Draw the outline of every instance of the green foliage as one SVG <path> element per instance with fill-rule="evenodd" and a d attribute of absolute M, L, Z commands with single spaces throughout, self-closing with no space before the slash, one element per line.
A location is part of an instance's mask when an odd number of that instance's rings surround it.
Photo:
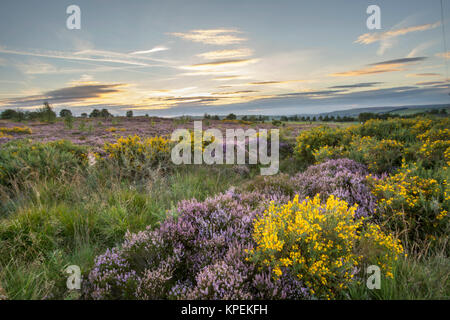
<path fill-rule="evenodd" d="M 67 117 L 71 117 L 73 116 L 71 111 L 68 109 L 62 109 L 59 114 L 60 116 L 60 117 L 64 118 Z"/>
<path fill-rule="evenodd" d="M 63 140 L 45 143 L 33 142 L 27 139 L 11 141 L 3 145 L 0 151 L 0 190 L 7 192 L 8 188 L 14 186 L 21 188 L 28 182 L 41 178 L 53 178 L 72 173 L 86 164 L 86 148 L 75 145 L 68 141 Z"/>
<path fill-rule="evenodd" d="M 413 118 L 409 119 L 390 119 L 386 120 L 372 119 L 360 125 L 355 125 L 345 128 L 316 127 L 306 131 L 301 132 L 297 139 L 295 150 L 296 157 L 305 164 L 310 164 L 338 158 L 349 158 L 367 165 L 371 171 L 378 173 L 391 172 L 400 166 L 403 157 L 408 161 L 421 161 L 429 167 L 440 167 L 450 160 L 450 133 L 448 129 L 450 122 L 448 118 Z"/>

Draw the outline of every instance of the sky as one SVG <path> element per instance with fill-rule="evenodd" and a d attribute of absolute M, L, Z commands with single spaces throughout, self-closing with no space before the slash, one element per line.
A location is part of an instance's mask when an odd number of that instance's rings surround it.
<path fill-rule="evenodd" d="M 311 1 L 291 0 L 146 0 L 45 0 L 41 1 L 1 0 L 0 5 L 0 110 L 9 109 L 33 110 L 47 101 L 56 109 L 69 108 L 74 113 L 90 112 L 94 108 L 106 108 L 113 114 L 122 115 L 130 109 L 136 115 L 168 116 L 214 114 L 262 114 L 271 115 L 317 113 L 354 108 L 450 103 L 448 71 L 450 62 L 450 0 L 442 0 L 443 24 L 441 18 L 441 0 L 408 1 L 320 0 Z M 381 29 L 368 29 L 366 22 L 370 15 L 366 12 L 368 5 L 379 5 Z M 65 11 L 70 4 L 80 7 L 80 29 L 67 29 L 66 22 L 70 15 Z"/>

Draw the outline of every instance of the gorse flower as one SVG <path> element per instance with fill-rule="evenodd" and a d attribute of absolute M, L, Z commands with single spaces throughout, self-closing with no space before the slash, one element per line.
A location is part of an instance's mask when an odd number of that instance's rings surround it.
<path fill-rule="evenodd" d="M 362 263 L 370 263 L 376 261 L 383 269 L 386 274 L 391 274 L 391 264 L 403 250 L 400 244 L 390 235 L 386 235 L 376 226 L 369 224 L 363 227 L 363 219 L 354 219 L 357 205 L 349 207 L 347 203 L 331 195 L 325 202 L 321 201 L 320 196 L 316 195 L 313 199 L 307 199 L 300 202 L 298 196 L 285 205 L 275 205 L 273 202 L 260 218 L 256 218 L 254 225 L 254 239 L 257 246 L 253 249 L 249 250 L 250 256 L 249 260 L 264 268 L 272 269 L 272 276 L 276 280 L 285 274 L 303 281 L 311 295 L 321 298 L 334 298 L 352 282 L 355 275 L 355 269 Z M 363 257 L 359 255 L 362 243 L 377 248 L 375 257 Z"/>
<path fill-rule="evenodd" d="M 162 159 L 167 160 L 170 153 L 170 141 L 161 136 L 157 136 L 149 138 L 142 138 L 137 135 L 133 135 L 135 136 L 121 137 L 114 143 L 106 143 L 104 146 L 104 151 L 108 154 L 110 158 L 117 160 L 122 165 L 139 168 L 147 164 L 154 165 L 159 163 Z"/>
<path fill-rule="evenodd" d="M 385 226 L 389 229 L 402 235 L 405 244 L 411 241 L 421 241 L 431 236 L 435 237 L 444 234 L 448 220 L 445 212 L 449 211 L 450 200 L 447 195 L 449 194 L 449 187 L 446 180 L 440 181 L 433 177 L 425 178 L 420 174 L 421 168 L 416 164 L 408 164 L 404 161 L 402 167 L 394 174 L 381 179 L 374 177 L 368 177 L 372 185 L 373 194 L 378 198 L 378 206 L 376 214 L 377 219 Z"/>
<path fill-rule="evenodd" d="M 31 134 L 32 132 L 31 128 L 27 127 L 20 127 L 14 126 L 16 127 L 7 128 L 9 127 L 0 127 L 0 133 L 6 134 L 8 133 L 27 134 Z"/>

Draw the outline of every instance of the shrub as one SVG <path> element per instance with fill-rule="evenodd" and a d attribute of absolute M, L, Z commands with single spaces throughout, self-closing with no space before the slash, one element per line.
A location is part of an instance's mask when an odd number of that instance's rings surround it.
<path fill-rule="evenodd" d="M 62 109 L 59 114 L 61 118 L 62 116 L 62 118 L 69 117 L 73 117 L 73 115 L 71 111 L 72 110 L 66 109 Z"/>
<path fill-rule="evenodd" d="M 386 229 L 396 232 L 409 249 L 413 250 L 415 246 L 422 247 L 424 240 L 435 240 L 444 236 L 448 229 L 448 214 L 450 203 L 449 188 L 447 180 L 442 178 L 438 180 L 428 174 L 416 164 L 407 164 L 404 162 L 401 168 L 393 175 L 382 178 L 370 177 L 370 182 L 373 187 L 373 194 L 378 198 L 378 207 L 375 215 Z"/>
<path fill-rule="evenodd" d="M 286 202 L 294 197 L 294 195 L 299 195 L 301 200 L 307 197 L 314 197 L 316 194 L 320 194 L 322 200 L 326 200 L 331 194 L 346 201 L 350 205 L 358 205 L 356 212 L 356 217 L 367 216 L 371 216 L 375 209 L 376 205 L 376 197 L 372 194 L 366 178 L 368 172 L 365 166 L 349 159 L 338 159 L 336 160 L 330 160 L 324 163 L 308 167 L 306 171 L 295 176 L 291 177 L 285 174 L 273 176 L 257 177 L 241 188 L 246 191 L 256 191 Z"/>
<path fill-rule="evenodd" d="M 44 106 L 34 113 L 33 118 L 36 118 L 40 120 L 41 121 L 52 123 L 53 122 L 56 120 L 56 114 L 53 110 L 53 109 L 49 104 L 48 102 L 44 102 Z"/>
<path fill-rule="evenodd" d="M 356 206 L 348 207 L 347 203 L 331 195 L 325 203 L 321 202 L 319 194 L 313 199 L 308 199 L 299 203 L 299 196 L 295 197 L 293 201 L 281 206 L 271 205 L 262 217 L 256 219 L 254 226 L 254 239 L 257 244 L 256 248 L 249 250 L 250 256 L 249 260 L 264 268 L 272 269 L 272 277 L 276 280 L 286 274 L 303 282 L 311 295 L 318 298 L 332 298 L 340 296 L 352 281 L 360 264 L 370 264 L 377 263 L 387 276 L 392 276 L 391 269 L 392 264 L 403 250 L 401 246 L 392 236 L 383 234 L 376 226 L 369 224 L 366 229 L 361 230 L 363 224 L 362 220 L 354 220 Z M 366 246 L 373 247 L 372 256 L 363 258 L 360 254 Z"/>
<path fill-rule="evenodd" d="M 401 165 L 404 147 L 402 143 L 395 140 L 386 139 L 380 140 L 367 136 L 366 136 L 353 140 L 350 144 L 348 154 L 349 157 L 355 160 L 366 164 L 370 170 L 377 173 L 390 172 Z"/>
<path fill-rule="evenodd" d="M 401 158 L 411 161 L 421 160 L 428 167 L 438 167 L 448 160 L 445 156 L 445 151 L 450 147 L 448 127 L 450 123 L 449 119 L 423 118 L 406 119 L 368 120 L 364 124 L 352 126 L 342 129 L 336 129 L 321 127 L 302 132 L 297 138 L 297 144 L 295 150 L 295 156 L 306 164 L 340 158 L 349 158 L 367 165 L 370 170 L 376 173 L 391 172 L 401 166 Z"/>
<path fill-rule="evenodd" d="M 80 166 L 85 166 L 87 163 L 87 148 L 75 145 L 69 141 L 63 140 L 43 143 L 33 142 L 30 140 L 18 140 L 5 143 L 0 150 L 0 185 L 7 186 L 11 186 L 11 182 L 21 185 L 28 180 L 34 180 L 41 176 L 49 179 L 73 172 Z"/>
<path fill-rule="evenodd" d="M 342 141 L 343 137 L 342 130 L 325 126 L 321 126 L 305 131 L 301 132 L 297 139 L 297 144 L 295 150 L 295 155 L 307 164 L 310 164 L 314 162 L 314 157 L 313 153 L 321 147 L 324 146 L 332 146 L 330 147 L 338 146 Z"/>
<path fill-rule="evenodd" d="M 32 130 L 28 127 L 20 127 L 14 126 L 16 127 L 7 128 L 9 127 L 0 127 L 0 133 L 6 134 L 10 133 L 25 134 L 31 134 L 32 132 Z"/>
<path fill-rule="evenodd" d="M 373 215 L 376 205 L 376 199 L 372 194 L 366 178 L 368 172 L 365 166 L 349 159 L 338 159 L 336 160 L 330 160 L 321 164 L 310 166 L 306 171 L 295 176 L 291 179 L 293 187 L 300 196 L 300 198 L 313 197 L 317 194 L 321 195 L 322 200 L 326 200 L 331 195 L 338 197 L 352 206 L 357 204 L 356 215 L 357 217 Z"/>
<path fill-rule="evenodd" d="M 294 279 L 272 280 L 268 272 L 258 272 L 251 263 L 244 259 L 247 255 L 245 250 L 253 248 L 252 231 L 252 221 L 262 211 L 262 207 L 268 204 L 268 200 L 263 196 L 256 193 L 236 194 L 231 191 L 224 194 L 199 202 L 194 200 L 181 202 L 176 210 L 178 217 L 170 216 L 154 232 L 150 229 L 134 234 L 127 234 L 125 242 L 120 247 L 109 250 L 103 255 L 98 257 L 94 267 L 89 274 L 84 290 L 86 298 L 99 299 L 163 299 L 167 298 L 186 299 L 225 299 L 278 298 L 295 297 L 296 292 L 301 290 Z"/>
<path fill-rule="evenodd" d="M 447 128 L 443 129 L 436 127 L 428 130 L 423 133 L 418 135 L 417 139 L 421 141 L 420 147 L 418 151 L 417 150 L 418 159 L 422 160 L 422 163 L 427 166 L 430 167 L 439 165 L 450 160 L 448 149 L 450 152 L 450 129 Z"/>
<path fill-rule="evenodd" d="M 121 137 L 114 143 L 106 143 L 104 146 L 104 150 L 108 155 L 111 158 L 118 161 L 119 165 L 123 167 L 128 168 L 133 171 L 144 169 L 148 167 L 154 167 L 168 162 L 168 158 L 170 155 L 170 141 L 160 136 L 156 136 L 151 138 L 141 138 L 140 136 L 134 135 L 135 136 Z"/>

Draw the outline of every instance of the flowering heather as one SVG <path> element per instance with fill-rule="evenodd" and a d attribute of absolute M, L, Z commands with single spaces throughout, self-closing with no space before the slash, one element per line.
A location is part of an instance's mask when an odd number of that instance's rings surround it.
<path fill-rule="evenodd" d="M 329 195 L 333 195 L 345 201 L 351 206 L 357 204 L 356 216 L 368 216 L 374 211 L 376 204 L 375 198 L 367 184 L 366 177 L 368 172 L 365 166 L 349 159 L 339 159 L 335 160 L 330 160 L 321 164 L 311 166 L 305 171 L 293 177 L 283 174 L 267 177 L 258 177 L 253 181 L 242 188 L 247 191 L 256 191 L 281 200 L 280 202 L 286 202 L 298 194 L 302 200 L 307 197 L 314 197 L 318 192 L 325 200 Z"/>
<path fill-rule="evenodd" d="M 300 198 L 313 197 L 319 192 L 324 200 L 331 194 L 345 201 L 351 206 L 357 203 L 356 217 L 369 216 L 374 211 L 376 204 L 376 199 L 372 194 L 368 186 L 366 177 L 368 173 L 365 166 L 349 159 L 339 159 L 335 160 L 330 160 L 321 164 L 311 166 L 304 172 L 299 174 L 292 178 L 293 185 Z"/>
<path fill-rule="evenodd" d="M 252 237 L 253 221 L 269 203 L 269 198 L 256 192 L 239 194 L 231 191 L 200 202 L 193 200 L 181 202 L 176 210 L 178 217 L 170 216 L 155 230 L 148 229 L 136 234 L 127 234 L 126 239 L 120 248 L 113 249 L 98 257 L 95 265 L 88 277 L 87 284 L 84 289 L 86 298 L 99 299 L 162 299 L 166 298 L 185 299 L 207 299 L 298 298 L 302 292 L 299 281 L 288 279 L 270 280 L 270 270 L 258 270 L 245 259 L 247 250 L 251 250 L 255 246 Z"/>

